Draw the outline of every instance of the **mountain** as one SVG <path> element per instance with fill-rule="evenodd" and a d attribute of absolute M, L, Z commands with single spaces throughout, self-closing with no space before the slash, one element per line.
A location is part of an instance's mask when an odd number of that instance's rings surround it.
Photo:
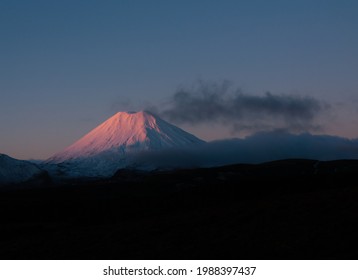
<path fill-rule="evenodd" d="M 155 115 L 145 111 L 139 112 L 119 112 L 98 126 L 65 150 L 56 154 L 47 160 L 47 164 L 58 164 L 61 169 L 56 171 L 73 177 L 82 176 L 94 177 L 99 176 L 112 176 L 119 168 L 123 168 L 134 163 L 129 160 L 135 155 L 144 151 L 155 151 L 173 148 L 178 148 L 190 145 L 195 145 L 205 143 L 204 141 L 167 122 Z"/>
<path fill-rule="evenodd" d="M 4 185 L 7 184 L 13 184 L 25 182 L 36 179 L 45 173 L 40 168 L 33 164 L 27 161 L 19 160 L 15 159 L 3 154 L 0 154 L 0 184 Z"/>

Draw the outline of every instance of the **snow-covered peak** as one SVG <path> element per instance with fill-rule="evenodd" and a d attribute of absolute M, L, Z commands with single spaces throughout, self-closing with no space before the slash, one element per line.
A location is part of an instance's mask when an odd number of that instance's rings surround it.
<path fill-rule="evenodd" d="M 205 142 L 147 111 L 141 111 L 139 112 L 119 112 L 114 115 L 91 131 L 76 142 L 61 152 L 56 154 L 47 161 L 49 163 L 77 162 L 85 160 L 87 164 L 90 162 L 97 166 L 99 162 L 106 168 L 107 163 L 113 164 L 115 161 L 118 166 L 119 161 L 123 165 L 129 155 L 141 151 L 183 147 L 184 146 L 203 143 Z"/>

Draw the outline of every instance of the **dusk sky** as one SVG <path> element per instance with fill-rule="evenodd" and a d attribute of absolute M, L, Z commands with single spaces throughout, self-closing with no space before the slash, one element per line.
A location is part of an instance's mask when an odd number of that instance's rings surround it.
<path fill-rule="evenodd" d="M 212 1 L 208 0 L 152 1 L 76 1 L 34 1 L 0 0 L 0 152 L 21 159 L 45 159 L 66 147 L 118 111 L 153 109 L 169 121 L 205 140 L 240 137 L 263 130 L 286 129 L 291 132 L 308 132 L 358 139 L 358 2 L 353 0 L 247 1 L 234 0 Z M 267 118 L 268 123 L 258 122 L 258 118 Z"/>

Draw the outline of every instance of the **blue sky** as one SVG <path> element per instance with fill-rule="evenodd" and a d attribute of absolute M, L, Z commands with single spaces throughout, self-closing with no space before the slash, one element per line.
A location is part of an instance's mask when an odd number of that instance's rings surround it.
<path fill-rule="evenodd" d="M 330 113 L 324 117 L 324 128 L 320 133 L 358 138 L 357 122 L 358 110 L 358 32 L 358 2 L 345 0 L 252 1 L 159 1 L 32 1 L 0 0 L 0 152 L 19 158 L 46 158 L 70 144 L 94 127 L 119 110 L 137 110 L 150 106 L 165 106 L 179 87 L 189 87 L 198 80 L 220 82 L 227 79 L 248 94 L 261 95 L 268 91 L 279 94 L 310 96 L 329 104 L 331 108 Z M 218 124 L 194 125 L 185 123 L 182 127 L 207 140 L 240 136 Z"/>

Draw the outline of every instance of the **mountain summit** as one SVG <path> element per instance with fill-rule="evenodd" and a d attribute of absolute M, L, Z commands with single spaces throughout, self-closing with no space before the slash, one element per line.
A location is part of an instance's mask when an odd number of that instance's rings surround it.
<path fill-rule="evenodd" d="M 106 175 L 113 174 L 117 169 L 125 167 L 128 162 L 128 158 L 133 154 L 144 151 L 155 151 L 164 149 L 185 147 L 185 146 L 205 143 L 202 140 L 167 122 L 155 115 L 145 111 L 138 112 L 119 112 L 98 126 L 65 150 L 56 154 L 47 160 L 47 163 L 57 164 L 62 163 L 75 163 L 77 167 L 81 166 L 83 170 L 88 170 L 88 173 L 95 175 L 101 174 Z"/>

